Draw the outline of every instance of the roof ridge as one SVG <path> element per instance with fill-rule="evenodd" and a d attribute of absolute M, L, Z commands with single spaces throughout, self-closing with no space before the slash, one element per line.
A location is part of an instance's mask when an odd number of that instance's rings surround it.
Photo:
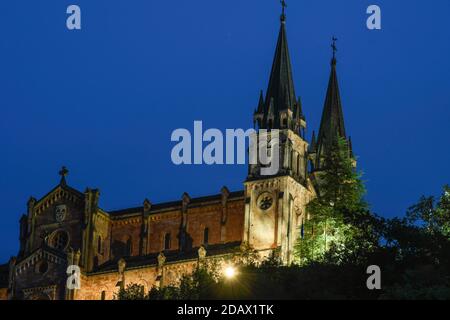
<path fill-rule="evenodd" d="M 136 207 L 132 207 L 115 210 L 105 211 L 109 214 L 116 215 L 131 213 L 135 212 L 139 212 L 143 210 L 143 206 L 138 206 Z M 222 193 L 215 194 L 196 197 L 191 199 L 190 204 L 198 202 L 217 199 L 218 200 L 222 198 Z M 182 199 L 177 200 L 156 203 L 152 203 L 152 209 L 155 209 L 155 207 L 165 207 L 171 205 L 182 205 Z M 245 190 L 234 191 L 230 192 L 229 197 L 230 198 L 236 197 L 243 196 Z"/>

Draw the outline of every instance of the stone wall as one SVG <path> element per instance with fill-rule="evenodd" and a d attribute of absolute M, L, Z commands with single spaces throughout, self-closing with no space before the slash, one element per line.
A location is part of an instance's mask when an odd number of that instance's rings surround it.
<path fill-rule="evenodd" d="M 225 226 L 224 224 L 225 230 L 225 242 L 235 242 L 243 240 L 244 227 L 245 211 L 245 205 L 244 200 L 234 201 L 230 202 L 227 206 L 227 218 Z"/>
<path fill-rule="evenodd" d="M 192 238 L 192 247 L 198 247 L 204 244 L 204 238 L 205 228 L 208 228 L 208 244 L 215 244 L 231 242 L 242 241 L 244 220 L 244 200 L 232 200 L 227 203 L 225 213 L 222 204 L 218 203 L 212 204 L 203 204 L 187 208 L 187 233 Z M 148 231 L 146 242 L 146 250 L 143 254 L 153 254 L 158 253 L 164 250 L 164 238 L 166 234 L 170 234 L 170 246 L 169 250 L 175 250 L 179 249 L 179 241 L 178 237 L 182 220 L 182 214 L 181 209 L 174 209 L 163 212 L 152 214 L 148 217 L 146 222 Z M 141 213 L 137 212 L 134 216 L 118 220 L 112 221 L 112 241 L 105 243 L 105 254 L 99 261 L 107 261 L 106 256 L 113 258 L 119 258 L 121 254 L 114 254 L 114 251 L 120 252 L 119 247 L 125 248 L 128 239 L 131 239 L 132 249 L 131 255 L 135 256 L 139 255 L 139 250 L 142 222 Z M 112 252 L 108 256 L 110 244 L 112 247 Z M 226 213 L 225 220 L 223 218 Z"/>
<path fill-rule="evenodd" d="M 111 242 L 111 221 L 107 215 L 102 213 L 97 213 L 94 217 L 94 228 L 93 241 L 92 245 L 94 249 L 94 256 L 95 261 L 94 265 L 100 265 L 111 259 L 111 250 L 110 246 Z"/>
<path fill-rule="evenodd" d="M 18 263 L 14 269 L 14 289 L 16 298 L 23 299 L 28 299 L 38 293 L 41 294 L 45 294 L 50 299 L 62 299 L 64 295 L 67 276 L 66 272 L 67 268 L 67 264 L 65 259 L 58 256 L 45 250 L 41 249 Z M 49 290 L 45 289 L 43 293 L 42 288 L 47 288 L 52 287 Z"/>
<path fill-rule="evenodd" d="M 149 292 L 153 286 L 168 285 L 174 285 L 178 284 L 183 274 L 190 274 L 198 264 L 197 260 L 192 260 L 178 263 L 170 263 L 161 267 L 155 266 L 151 266 L 129 269 L 124 271 L 125 287 L 130 284 L 136 284 L 144 286 L 144 291 Z M 121 274 L 116 270 L 111 272 L 87 275 L 81 275 L 81 288 L 75 292 L 75 300 L 101 300 L 103 291 L 105 292 L 104 296 L 106 300 L 112 300 L 118 292 L 120 287 L 118 285 L 123 278 Z M 162 274 L 162 278 L 158 277 Z M 158 280 L 161 279 L 162 283 Z"/>
<path fill-rule="evenodd" d="M 112 299 L 119 289 L 120 282 L 125 275 L 125 285 L 131 283 L 142 284 L 147 292 L 154 286 L 176 284 L 184 274 L 189 274 L 198 263 L 197 258 L 193 258 L 190 248 L 198 248 L 203 245 L 207 250 L 215 245 L 239 242 L 243 240 L 244 216 L 244 201 L 242 193 L 238 192 L 230 194 L 226 188 L 221 189 L 223 194 L 191 199 L 186 193 L 181 201 L 170 202 L 156 205 L 152 208 L 151 204 L 144 202 L 144 206 L 108 213 L 97 207 L 94 202 L 89 208 L 85 202 L 83 194 L 64 185 L 56 188 L 42 199 L 29 205 L 30 217 L 35 217 L 35 227 L 28 241 L 27 250 L 19 257 L 15 272 L 14 289 L 16 298 L 23 299 L 45 298 L 56 299 L 72 298 L 66 295 L 67 266 L 72 263 L 80 265 L 83 273 L 81 280 L 81 288 L 74 293 L 74 299 Z M 128 262 L 131 255 L 132 268 L 125 268 L 124 273 L 111 269 L 118 260 L 124 256 Z M 153 258 L 161 252 L 170 253 L 171 257 L 160 268 Z M 186 256 L 173 258 L 180 248 L 179 236 L 181 231 L 186 245 Z M 81 230 L 87 211 L 92 212 L 92 229 Z M 80 256 L 75 263 L 65 258 L 66 252 L 79 252 Z M 165 234 L 170 234 L 170 247 L 165 249 Z M 61 205 L 65 207 L 65 213 L 62 219 L 58 209 Z M 6 290 L 0 289 L 0 298 L 6 295 Z M 132 258 L 141 255 L 148 258 Z M 44 245 L 43 241 L 47 241 L 50 246 Z M 88 237 L 85 232 L 93 232 Z"/>
<path fill-rule="evenodd" d="M 141 230 L 141 217 L 137 217 L 129 218 L 113 221 L 112 226 L 112 240 L 109 245 L 111 246 L 111 251 L 110 258 L 118 258 L 124 255 L 126 250 L 127 242 L 130 241 L 131 243 L 131 256 L 139 255 L 139 249 Z"/>
<path fill-rule="evenodd" d="M 148 293 L 154 286 L 158 287 L 165 286 L 175 286 L 179 285 L 182 276 L 191 274 L 200 264 L 209 268 L 215 268 L 219 271 L 230 265 L 238 265 L 242 263 L 240 254 L 226 254 L 224 255 L 212 256 L 205 258 L 200 258 L 182 261 L 165 263 L 163 262 L 158 265 L 151 265 L 127 269 L 126 264 L 124 264 L 123 274 L 119 268 L 108 272 L 93 274 L 81 274 L 81 288 L 77 290 L 74 296 L 74 300 L 100 300 L 104 297 L 105 301 L 114 299 L 120 288 L 120 282 L 124 280 L 124 288 L 131 284 L 136 284 L 144 286 L 144 292 Z"/>
<path fill-rule="evenodd" d="M 68 245 L 69 245 L 76 250 L 81 248 L 81 235 L 80 222 L 83 218 L 84 203 L 78 197 L 60 187 L 41 201 L 39 203 L 33 210 L 36 216 L 35 229 L 32 235 L 33 246 L 29 247 L 27 252 L 31 252 L 40 247 L 41 247 L 44 240 L 44 235 L 47 234 L 51 239 L 51 234 L 58 230 L 63 230 L 67 232 L 69 239 Z M 61 205 L 66 205 L 66 213 L 62 222 L 56 221 L 55 212 L 56 208 Z"/>
<path fill-rule="evenodd" d="M 179 243 L 178 234 L 180 229 L 181 219 L 181 211 L 172 211 L 163 213 L 149 216 L 148 227 L 148 233 L 147 254 L 156 253 L 164 250 L 164 238 L 165 234 L 170 234 L 170 250 L 175 250 L 179 248 Z"/>

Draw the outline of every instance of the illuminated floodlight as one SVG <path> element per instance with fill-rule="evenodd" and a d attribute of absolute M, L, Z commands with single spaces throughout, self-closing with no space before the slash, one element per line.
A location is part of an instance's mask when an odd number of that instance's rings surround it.
<path fill-rule="evenodd" d="M 236 268 L 232 266 L 227 266 L 226 268 L 225 266 L 224 272 L 224 276 L 229 279 L 231 279 L 235 277 L 237 273 Z"/>

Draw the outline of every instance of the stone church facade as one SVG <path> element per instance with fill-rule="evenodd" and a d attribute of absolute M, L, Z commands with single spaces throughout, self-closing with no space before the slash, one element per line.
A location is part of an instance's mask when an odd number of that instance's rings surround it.
<path fill-rule="evenodd" d="M 141 206 L 115 211 L 107 211 L 99 207 L 100 190 L 87 188 L 84 193 L 69 186 L 66 180 L 68 172 L 64 167 L 60 170 L 61 180 L 48 194 L 38 199 L 31 197 L 27 204 L 27 212 L 20 220 L 20 249 L 16 257 L 0 267 L 0 299 L 112 299 L 119 288 L 131 283 L 141 284 L 148 291 L 154 286 L 163 286 L 177 283 L 182 275 L 190 272 L 202 262 L 216 260 L 223 264 L 238 264 L 243 248 L 251 248 L 264 257 L 275 253 L 284 264 L 292 264 L 294 243 L 299 237 L 299 228 L 306 218 L 305 206 L 315 196 L 318 189 L 317 174 L 321 169 L 321 160 L 334 138 L 346 136 L 336 71 L 335 45 L 331 65 L 331 72 L 319 131 L 308 144 L 305 137 L 306 123 L 300 99 L 296 96 L 286 32 L 286 17 L 283 10 L 278 40 L 266 95 L 261 94 L 253 118 L 256 129 L 266 129 L 269 136 L 272 129 L 279 129 L 280 137 L 279 151 L 280 169 L 276 175 L 266 176 L 260 174 L 261 164 L 249 165 L 248 176 L 241 191 L 231 192 L 225 187 L 213 195 L 193 199 L 185 192 L 180 199 L 171 202 L 154 204 L 145 198 Z M 76 265 L 81 270 L 79 290 L 67 288 L 67 267 Z"/>

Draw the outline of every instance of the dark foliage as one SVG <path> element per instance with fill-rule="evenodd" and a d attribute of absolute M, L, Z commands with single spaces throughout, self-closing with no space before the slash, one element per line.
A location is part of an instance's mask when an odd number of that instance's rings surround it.
<path fill-rule="evenodd" d="M 301 265 L 281 266 L 275 255 L 258 266 L 253 259 L 246 258 L 247 262 L 240 266 L 236 277 L 232 279 L 221 277 L 220 271 L 214 268 L 198 268 L 193 274 L 184 276 L 177 287 L 154 288 L 148 295 L 144 294 L 141 286 L 131 285 L 119 292 L 117 299 L 306 299 L 450 299 L 450 239 L 449 235 L 450 215 L 450 188 L 446 186 L 438 202 L 431 198 L 423 198 L 415 205 L 410 208 L 405 218 L 384 219 L 372 214 L 366 208 L 354 214 L 355 210 L 346 212 L 346 223 L 351 223 L 354 228 L 361 231 L 346 239 L 342 248 L 331 248 L 317 261 L 312 260 Z M 365 272 L 370 265 L 380 266 L 382 286 L 381 290 L 369 290 L 365 283 L 369 275 Z M 357 245 L 362 240 L 370 245 Z"/>

